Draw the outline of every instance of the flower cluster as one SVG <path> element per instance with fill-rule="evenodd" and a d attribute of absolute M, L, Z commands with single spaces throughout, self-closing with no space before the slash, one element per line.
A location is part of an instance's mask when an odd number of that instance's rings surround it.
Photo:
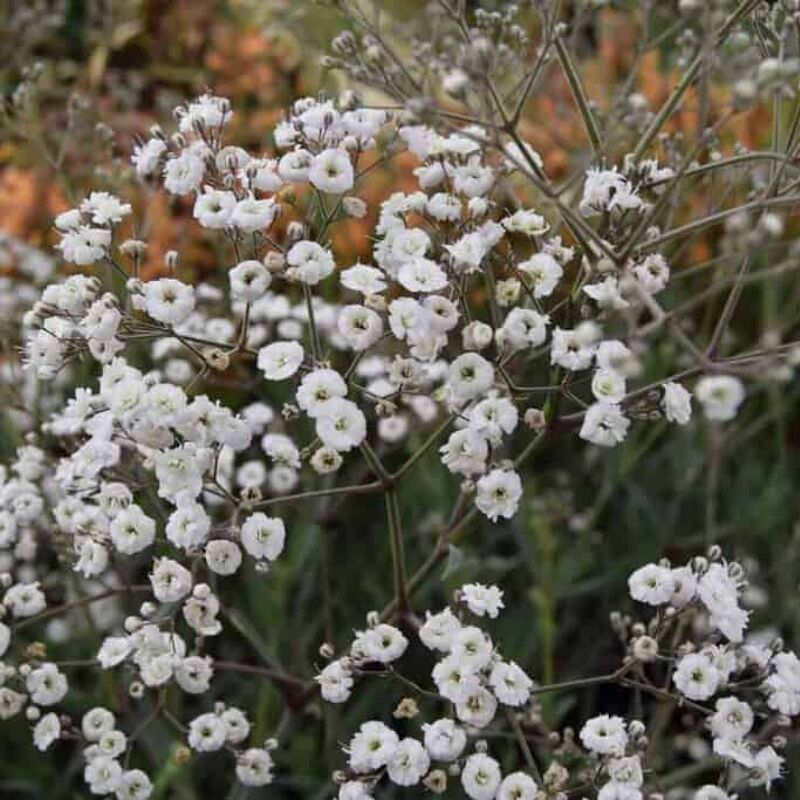
<path fill-rule="evenodd" d="M 95 191 L 55 219 L 56 251 L 69 268 L 54 280 L 52 259 L 0 240 L 34 284 L 8 307 L 21 332 L 29 432 L 0 474 L 0 719 L 24 718 L 40 751 L 70 740 L 82 747 L 85 784 L 92 795 L 144 800 L 154 794 L 155 778 L 139 767 L 137 742 L 150 725 L 164 725 L 179 741 L 177 761 L 217 752 L 245 788 L 281 781 L 281 753 L 295 722 L 312 703 L 348 704 L 359 722 L 343 738 L 347 767 L 332 774 L 339 800 L 367 800 L 403 786 L 456 792 L 474 800 L 642 800 L 658 791 L 660 765 L 649 750 L 648 723 L 711 734 L 692 740 L 711 760 L 709 769 L 685 780 L 693 800 L 730 800 L 746 785 L 769 788 L 782 774 L 791 718 L 800 714 L 800 660 L 775 636 L 763 641 L 751 633 L 743 567 L 723 560 L 718 547 L 680 567 L 662 561 L 639 568 L 628 579 L 631 599 L 655 610 L 651 620 L 615 612 L 611 624 L 619 645 L 613 672 L 543 683 L 501 634 L 509 595 L 477 574 L 451 597 L 419 610 L 415 594 L 475 518 L 493 533 L 509 519 L 523 527 L 528 459 L 554 440 L 597 461 L 606 450 L 687 427 L 719 441 L 763 391 L 794 378 L 800 352 L 783 327 L 751 346 L 729 336 L 730 322 L 750 273 L 757 245 L 780 244 L 785 226 L 779 210 L 793 201 L 794 157 L 773 154 L 765 185 L 745 178 L 734 187 L 754 200 L 675 228 L 683 182 L 744 162 L 745 154 L 699 164 L 681 141 L 664 139 L 658 158 L 646 158 L 659 118 L 640 112 L 630 126 L 643 135 L 630 150 L 600 147 L 598 122 L 563 43 L 563 27 L 543 2 L 540 67 L 501 92 L 494 83 L 529 43 L 515 3 L 461 19 L 455 5 L 444 1 L 433 19 L 449 32 L 427 54 L 426 76 L 407 70 L 375 30 L 338 36 L 333 49 L 366 82 L 384 81 L 399 107 L 369 107 L 353 92 L 296 100 L 263 149 L 251 152 L 228 141 L 233 104 L 209 92 L 176 109 L 175 131 L 155 127 L 136 145 L 126 177 L 142 191 Z M 384 495 L 393 592 L 341 649 L 329 618 L 317 674 L 289 675 L 236 608 L 236 590 L 278 587 L 285 562 L 308 543 L 312 501 Z M 562 186 L 518 124 L 530 92 L 554 52 L 580 109 L 595 156 Z M 436 517 L 438 541 L 416 573 L 407 572 L 402 503 L 408 474 L 437 459 L 455 506 Z M 161 192 L 186 219 L 180 249 L 166 252 L 160 274 L 145 269 L 148 195 Z M 226 671 L 269 680 L 280 692 L 287 713 L 267 739 L 262 714 L 220 691 Z M 722 261 L 744 252 L 738 273 L 711 262 L 689 269 L 669 243 L 722 221 Z M 74 718 L 72 670 L 88 666 L 128 689 L 125 703 L 99 705 Z M 606 684 L 635 694 L 635 704 L 569 708 L 557 719 L 541 697 Z M 72 630 L 55 619 L 77 608 L 93 621 L 95 644 L 87 659 L 60 661 L 54 652 Z M 376 679 L 403 693 L 390 721 L 350 701 Z M 376 196 L 365 184 L 385 162 L 409 171 L 408 182 Z M 437 113 L 423 93 L 428 70 L 465 108 Z M 336 234 L 355 220 L 369 231 L 360 261 L 345 255 Z M 216 268 L 203 274 L 192 259 L 199 248 L 212 254 Z M 707 302 L 701 331 L 688 324 L 699 300 Z M 502 758 L 496 739 L 516 748 L 516 758 Z M 720 309 L 713 303 L 720 287 L 730 291 Z"/>
<path fill-rule="evenodd" d="M 769 646 L 744 638 L 749 615 L 739 604 L 745 581 L 741 566 L 697 558 L 690 565 L 676 568 L 661 564 L 648 564 L 631 575 L 629 582 L 631 596 L 638 601 L 668 611 L 673 618 L 688 615 L 712 635 L 712 641 L 701 648 L 688 643 L 677 647 L 672 682 L 683 697 L 696 702 L 715 700 L 713 711 L 706 708 L 708 726 L 713 737 L 713 751 L 720 757 L 748 771 L 751 785 L 769 785 L 781 775 L 783 758 L 754 731 L 757 720 L 765 721 L 774 712 L 786 719 L 796 716 L 800 710 L 800 662 L 794 652 L 785 651 L 780 641 Z M 647 660 L 656 659 L 659 647 L 656 641 L 645 637 L 634 644 L 634 651 L 647 652 Z"/>
<path fill-rule="evenodd" d="M 647 720 L 604 713 L 584 721 L 576 742 L 569 731 L 553 734 L 562 747 L 543 778 L 534 763 L 504 776 L 499 762 L 490 755 L 483 736 L 495 729 L 503 711 L 524 748 L 539 723 L 538 696 L 593 683 L 593 678 L 553 686 L 537 685 L 518 664 L 503 659 L 488 633 L 478 623 L 481 617 L 496 618 L 503 606 L 503 594 L 497 587 L 471 583 L 456 591 L 453 605 L 435 613 L 428 612 L 415 637 L 438 658 L 431 672 L 433 691 L 424 688 L 403 674 L 402 660 L 411 643 L 399 629 L 370 614 L 366 631 L 357 632 L 347 654 L 330 661 L 317 676 L 324 701 L 347 703 L 361 680 L 394 679 L 408 694 L 395 709 L 394 718 L 413 720 L 422 713 L 419 703 L 435 704 L 437 719 L 420 724 L 418 737 L 401 735 L 378 718 L 362 723 L 345 748 L 348 769 L 338 775 L 340 800 L 371 798 L 384 778 L 399 786 L 425 785 L 430 791 L 443 792 L 449 777 L 458 777 L 467 797 L 478 800 L 539 797 L 539 787 L 546 793 L 579 785 L 585 774 L 591 774 L 598 800 L 643 800 L 647 773 Z M 775 738 L 764 744 L 767 732 L 790 725 L 789 718 L 800 714 L 798 695 L 800 660 L 776 641 L 768 646 L 744 638 L 748 615 L 739 605 L 745 582 L 741 565 L 721 561 L 719 548 L 712 548 L 708 558 L 698 557 L 685 566 L 672 567 L 666 562 L 640 567 L 628 578 L 632 599 L 659 609 L 659 616 L 645 624 L 617 615 L 613 621 L 627 652 L 617 670 L 595 682 L 612 682 L 681 704 L 698 716 L 712 737 L 714 753 L 724 765 L 725 782 L 701 786 L 693 796 L 697 800 L 730 800 L 734 786 L 769 786 L 781 776 L 784 761 Z M 664 671 L 679 694 L 660 688 L 659 673 Z"/>

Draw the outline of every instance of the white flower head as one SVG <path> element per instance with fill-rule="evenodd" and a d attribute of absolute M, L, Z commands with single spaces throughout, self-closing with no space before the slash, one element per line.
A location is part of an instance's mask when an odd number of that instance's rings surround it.
<path fill-rule="evenodd" d="M 714 375 L 701 378 L 696 385 L 694 393 L 701 405 L 707 419 L 716 422 L 724 422 L 732 420 L 736 415 L 740 406 L 745 398 L 744 386 L 741 380 L 733 376 L 723 375 Z"/>
<path fill-rule="evenodd" d="M 354 172 L 350 157 L 346 150 L 335 148 L 331 148 L 323 151 L 313 158 L 308 175 L 309 182 L 319 190 L 327 193 L 340 195 L 345 193 L 353 187 L 354 181 Z"/>
<path fill-rule="evenodd" d="M 257 367 L 263 372 L 266 379 L 272 381 L 278 381 L 285 380 L 296 373 L 304 359 L 304 349 L 299 343 L 292 341 L 275 342 L 260 349 L 257 358 Z"/>

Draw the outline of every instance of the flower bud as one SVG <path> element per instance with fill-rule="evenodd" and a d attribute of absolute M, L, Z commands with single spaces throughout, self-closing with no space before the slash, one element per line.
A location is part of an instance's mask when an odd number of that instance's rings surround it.
<path fill-rule="evenodd" d="M 322 657 L 326 659 L 331 659 L 335 655 L 335 651 L 332 645 L 326 642 L 321 645 L 319 649 L 319 652 Z"/>
<path fill-rule="evenodd" d="M 174 272 L 178 265 L 179 255 L 177 251 L 173 250 L 170 250 L 165 253 L 164 258 L 164 263 L 167 268 Z"/>
<path fill-rule="evenodd" d="M 359 197 L 350 196 L 343 198 L 342 203 L 345 213 L 350 217 L 360 219 L 366 215 L 367 207 L 366 203 Z"/>

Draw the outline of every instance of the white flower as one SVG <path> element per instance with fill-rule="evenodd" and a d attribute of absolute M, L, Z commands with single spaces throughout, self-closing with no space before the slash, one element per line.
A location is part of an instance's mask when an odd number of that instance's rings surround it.
<path fill-rule="evenodd" d="M 691 700 L 706 700 L 715 694 L 720 682 L 720 675 L 712 663 L 706 656 L 695 653 L 691 653 L 678 660 L 673 676 L 673 681 L 680 692 Z"/>
<path fill-rule="evenodd" d="M 477 508 L 494 522 L 500 517 L 509 519 L 515 515 L 522 493 L 522 483 L 519 475 L 514 470 L 494 469 L 478 480 L 475 502 Z"/>
<path fill-rule="evenodd" d="M 248 748 L 238 756 L 235 773 L 238 779 L 243 785 L 250 787 L 258 787 L 272 783 L 274 762 L 269 752 L 262 748 Z"/>
<path fill-rule="evenodd" d="M 406 262 L 400 267 L 397 277 L 398 282 L 406 289 L 411 292 L 420 293 L 436 292 L 444 288 L 448 282 L 446 274 L 435 262 L 423 257 L 418 257 Z"/>
<path fill-rule="evenodd" d="M 327 665 L 315 678 L 320 687 L 321 696 L 328 702 L 335 703 L 342 703 L 349 699 L 354 682 L 351 671 L 343 664 L 342 660 L 336 660 Z"/>
<path fill-rule="evenodd" d="M 213 189 L 205 186 L 204 192 L 197 197 L 193 210 L 193 214 L 203 227 L 211 229 L 219 229 L 227 227 L 230 223 L 232 213 L 237 201 L 233 192 Z"/>
<path fill-rule="evenodd" d="M 544 218 L 540 215 L 529 209 L 522 209 L 517 211 L 513 214 L 504 218 L 501 223 L 508 231 L 513 232 L 523 233 L 529 236 L 540 236 L 547 232 L 549 226 Z"/>
<path fill-rule="evenodd" d="M 490 362 L 475 352 L 468 352 L 460 355 L 450 364 L 448 371 L 448 382 L 453 393 L 458 400 L 465 401 L 475 398 L 485 393 L 492 385 L 494 381 L 494 367 Z"/>
<path fill-rule="evenodd" d="M 500 767 L 497 761 L 484 753 L 474 753 L 468 757 L 461 772 L 461 782 L 465 792 L 473 800 L 493 800 L 501 783 L 501 777 Z"/>
<path fill-rule="evenodd" d="M 194 502 L 188 501 L 181 504 L 169 517 L 165 530 L 167 539 L 177 547 L 184 549 L 193 549 L 203 544 L 209 536 L 212 521 L 201 504 Z"/>
<path fill-rule="evenodd" d="M 440 448 L 443 463 L 452 472 L 467 476 L 484 473 L 485 465 L 489 450 L 488 439 L 469 427 L 453 432 L 445 445 Z"/>
<path fill-rule="evenodd" d="M 341 284 L 346 288 L 359 292 L 366 296 L 378 294 L 386 290 L 387 286 L 383 273 L 378 269 L 369 265 L 357 264 L 352 267 L 342 271 L 339 276 Z"/>
<path fill-rule="evenodd" d="M 563 274 L 563 268 L 553 256 L 545 251 L 535 254 L 528 259 L 517 264 L 517 269 L 529 278 L 534 297 L 538 299 L 548 297 L 553 293 Z"/>
<path fill-rule="evenodd" d="M 220 717 L 226 728 L 226 743 L 234 745 L 239 744 L 246 740 L 250 732 L 250 724 L 247 720 L 246 715 L 240 709 L 233 707 L 228 707 L 220 713 Z"/>
<path fill-rule="evenodd" d="M 712 734 L 715 737 L 733 741 L 741 740 L 751 731 L 754 721 L 753 711 L 749 704 L 732 696 L 718 699 L 715 706 L 715 712 L 711 717 L 709 721 Z"/>
<path fill-rule="evenodd" d="M 583 439 L 597 445 L 605 447 L 614 447 L 625 439 L 631 421 L 624 416 L 618 405 L 605 402 L 598 402 L 587 408 L 579 435 Z"/>
<path fill-rule="evenodd" d="M 318 417 L 323 411 L 327 402 L 333 398 L 347 396 L 347 385 L 339 373 L 329 368 L 320 368 L 307 373 L 302 379 L 296 394 L 297 405 L 312 418 Z"/>
<path fill-rule="evenodd" d="M 634 210 L 643 209 L 646 205 L 635 192 L 628 180 L 615 170 L 607 170 L 588 169 L 582 199 L 580 205 L 580 212 L 585 216 L 590 216 L 604 212 Z"/>
<path fill-rule="evenodd" d="M 427 771 L 430 765 L 430 758 L 422 744 L 413 738 L 408 737 L 400 740 L 386 764 L 388 777 L 395 784 L 401 786 L 412 786 L 418 784 Z"/>
<path fill-rule="evenodd" d="M 453 761 L 459 757 L 467 743 L 467 734 L 454 720 L 447 718 L 441 718 L 432 723 L 424 723 L 422 727 L 424 735 L 424 744 L 431 758 L 438 761 Z"/>
<path fill-rule="evenodd" d="M 199 495 L 203 487 L 203 475 L 205 471 L 211 464 L 211 449 L 198 447 L 191 443 L 179 447 L 157 452 L 154 456 L 156 477 L 159 485 L 158 490 L 159 496 L 171 499 L 176 502 L 177 495 L 181 495 L 182 499 L 194 498 Z"/>
<path fill-rule="evenodd" d="M 598 401 L 614 404 L 621 402 L 625 396 L 626 390 L 626 385 L 625 378 L 620 374 L 613 370 L 601 368 L 595 371 L 591 385 L 592 393 Z"/>
<path fill-rule="evenodd" d="M 680 567 L 671 569 L 674 585 L 674 591 L 669 603 L 677 608 L 681 608 L 688 604 L 694 598 L 697 587 L 697 578 L 691 569 L 687 567 Z"/>
<path fill-rule="evenodd" d="M 81 212 L 78 208 L 74 208 L 57 215 L 54 220 L 54 225 L 59 231 L 64 232 L 77 229 L 81 225 L 82 216 Z"/>
<path fill-rule="evenodd" d="M 120 311 L 107 297 L 103 297 L 92 305 L 78 325 L 86 339 L 95 339 L 101 341 L 109 341 L 115 337 L 122 318 Z"/>
<path fill-rule="evenodd" d="M 720 375 L 702 377 L 695 386 L 695 396 L 702 406 L 706 418 L 712 421 L 722 422 L 732 420 L 736 415 L 740 406 L 745 398 L 744 386 L 741 380 L 733 376 Z"/>
<path fill-rule="evenodd" d="M 292 341 L 284 342 L 275 342 L 264 347 L 259 350 L 257 360 L 257 368 L 263 372 L 266 379 L 272 381 L 278 381 L 287 379 L 296 373 L 304 359 L 304 349 L 299 343 Z"/>
<path fill-rule="evenodd" d="M 84 770 L 84 779 L 93 794 L 105 795 L 115 792 L 122 775 L 122 767 L 117 761 L 109 757 L 100 755 L 88 762 Z"/>
<path fill-rule="evenodd" d="M 359 352 L 365 350 L 374 344 L 380 337 L 383 331 L 383 324 L 379 315 L 371 309 L 360 305 L 347 305 L 342 308 L 339 314 L 337 322 L 337 330 L 350 347 L 354 350 Z"/>
<path fill-rule="evenodd" d="M 87 759 L 98 755 L 102 755 L 111 758 L 116 758 L 126 751 L 127 743 L 127 738 L 124 733 L 118 730 L 112 730 L 103 734 L 94 745 L 86 749 Z"/>
<path fill-rule="evenodd" d="M 265 199 L 259 200 L 250 196 L 238 201 L 231 212 L 228 224 L 246 232 L 252 232 L 262 230 L 269 227 L 275 219 L 279 211 L 279 205 L 272 199 Z"/>
<path fill-rule="evenodd" d="M 369 721 L 362 724 L 351 740 L 348 747 L 350 768 L 357 773 L 368 773 L 379 769 L 386 765 L 394 753 L 399 743 L 399 738 L 396 733 L 379 721 Z"/>
<path fill-rule="evenodd" d="M 351 654 L 354 659 L 360 662 L 375 662 L 387 664 L 396 660 L 402 656 L 408 645 L 408 640 L 398 629 L 390 625 L 383 623 L 357 633 L 351 648 Z"/>
<path fill-rule="evenodd" d="M 643 796 L 639 788 L 631 785 L 614 781 L 610 781 L 601 788 L 597 795 L 597 800 L 642 800 Z"/>
<path fill-rule="evenodd" d="M 226 576 L 234 574 L 240 567 L 242 560 L 242 554 L 240 549 L 234 542 L 224 539 L 216 539 L 208 542 L 205 547 L 205 560 L 210 570 L 216 574 Z"/>
<path fill-rule="evenodd" d="M 325 447 L 320 447 L 314 453 L 310 460 L 310 464 L 317 474 L 322 475 L 332 474 L 340 468 L 343 462 L 342 456 L 336 451 L 331 448 Z"/>
<path fill-rule="evenodd" d="M 500 702 L 509 706 L 520 706 L 525 704 L 530 697 L 530 693 L 534 683 L 527 674 L 514 662 L 500 662 L 496 663 L 492 669 L 489 680 L 492 690 Z"/>
<path fill-rule="evenodd" d="M 504 336 L 513 349 L 539 346 L 545 341 L 549 322 L 549 317 L 530 309 L 514 308 L 508 314 L 498 334 Z"/>
<path fill-rule="evenodd" d="M 476 320 L 469 323 L 462 328 L 462 339 L 464 350 L 474 350 L 478 351 L 484 349 L 491 343 L 494 333 L 492 327 L 481 321 Z"/>
<path fill-rule="evenodd" d="M 597 366 L 602 369 L 614 370 L 626 378 L 636 377 L 641 371 L 641 366 L 632 351 L 619 340 L 603 340 L 597 346 L 595 357 Z"/>
<path fill-rule="evenodd" d="M 248 260 L 240 263 L 229 271 L 228 275 L 231 291 L 231 297 L 236 300 L 241 300 L 249 302 L 256 300 L 264 295 L 271 282 L 271 275 L 262 262 L 254 260 Z"/>
<path fill-rule="evenodd" d="M 248 517 L 242 526 L 240 533 L 241 542 L 246 552 L 256 559 L 265 559 L 272 562 L 280 555 L 284 548 L 285 538 L 285 529 L 282 519 L 275 517 L 269 517 L 261 512 L 256 512 Z"/>
<path fill-rule="evenodd" d="M 46 663 L 30 672 L 26 680 L 26 688 L 30 696 L 30 700 L 35 704 L 45 706 L 53 705 L 61 701 L 67 693 L 68 687 L 66 676 L 60 672 L 54 663 Z"/>
<path fill-rule="evenodd" d="M 116 637 L 107 637 L 103 642 L 97 654 L 97 659 L 103 669 L 109 669 L 123 662 L 133 651 L 133 645 L 128 636 L 118 636 Z"/>
<path fill-rule="evenodd" d="M 150 579 L 154 595 L 160 602 L 168 603 L 176 602 L 184 597 L 191 591 L 193 582 L 191 572 L 173 559 L 165 558 L 159 558 L 154 561 L 154 568 L 150 575 Z"/>
<path fill-rule="evenodd" d="M 423 306 L 416 299 L 405 297 L 393 300 L 389 305 L 389 327 L 396 338 L 400 340 L 408 339 L 409 343 L 415 341 L 421 334 L 425 336 L 431 315 L 426 314 Z"/>
<path fill-rule="evenodd" d="M 584 286 L 582 291 L 594 300 L 600 309 L 606 310 L 621 310 L 627 308 L 629 304 L 620 293 L 618 281 L 616 277 L 610 276 L 600 282 Z"/>
<path fill-rule="evenodd" d="M 748 770 L 752 768 L 754 761 L 751 742 L 744 740 L 730 740 L 715 738 L 713 741 L 713 752 L 718 756 L 730 762 L 734 762 L 739 765 L 744 767 Z"/>
<path fill-rule="evenodd" d="M 27 699 L 25 695 L 15 691 L 3 685 L 0 689 L 0 720 L 4 721 L 12 718 L 18 714 L 22 709 Z"/>
<path fill-rule="evenodd" d="M 696 790 L 698 791 L 694 795 L 693 800 L 734 800 L 731 796 L 721 788 L 715 785 L 708 784 Z"/>
<path fill-rule="evenodd" d="M 444 697 L 454 703 L 460 703 L 464 701 L 481 688 L 479 676 L 472 667 L 468 666 L 456 655 L 448 655 L 436 664 L 432 672 L 432 677 L 439 693 Z"/>
<path fill-rule="evenodd" d="M 640 758 L 634 755 L 609 760 L 607 768 L 611 781 L 635 787 L 640 787 L 643 782 L 643 775 Z"/>
<path fill-rule="evenodd" d="M 421 641 L 427 649 L 449 652 L 454 634 L 461 628 L 461 624 L 448 607 L 436 614 L 426 613 L 426 621 L 420 628 L 418 634 Z"/>
<path fill-rule="evenodd" d="M 342 113 L 341 122 L 348 135 L 355 138 L 363 148 L 369 143 L 387 121 L 387 113 L 381 109 L 359 108 Z"/>
<path fill-rule="evenodd" d="M 534 780 L 524 772 L 518 771 L 508 775 L 503 779 L 496 796 L 496 800 L 536 800 L 538 788 Z"/>
<path fill-rule="evenodd" d="M 283 155 L 278 164 L 278 174 L 283 181 L 290 182 L 303 182 L 307 181 L 309 177 L 309 173 L 313 160 L 313 156 L 306 150 L 302 148 L 298 148 Z"/>
<path fill-rule="evenodd" d="M 56 245 L 61 251 L 66 261 L 79 265 L 89 265 L 103 259 L 111 242 L 111 231 L 104 228 L 93 228 L 83 225 L 75 229 L 63 233 L 60 242 Z"/>
<path fill-rule="evenodd" d="M 450 194 L 443 192 L 439 192 L 430 197 L 426 204 L 426 212 L 432 217 L 438 221 L 443 222 L 447 221 L 452 222 L 458 221 L 461 217 L 462 211 L 462 207 L 460 199 Z"/>
<path fill-rule="evenodd" d="M 147 800 L 151 796 L 153 789 L 152 783 L 146 773 L 139 769 L 126 770 L 121 776 L 115 790 L 117 800 Z"/>
<path fill-rule="evenodd" d="M 668 568 L 653 564 L 648 564 L 636 570 L 629 578 L 628 582 L 630 595 L 635 600 L 655 606 L 661 605 L 671 601 L 675 591 L 675 581 L 672 571 Z"/>
<path fill-rule="evenodd" d="M 715 563 L 710 565 L 698 582 L 697 592 L 701 600 L 710 612 L 709 624 L 718 629 L 732 641 L 741 641 L 743 633 L 748 621 L 748 613 L 738 607 L 738 585 L 725 566 Z"/>
<path fill-rule="evenodd" d="M 472 156 L 466 165 L 456 167 L 454 171 L 453 186 L 456 192 L 472 198 L 482 196 L 488 193 L 494 183 L 495 177 L 492 169 L 481 164 L 478 157 Z"/>
<path fill-rule="evenodd" d="M 284 183 L 277 172 L 278 160 L 262 159 L 253 159 L 248 165 L 247 170 L 247 174 L 252 177 L 249 178 L 249 185 L 251 189 L 255 189 L 264 192 L 277 192 Z"/>
<path fill-rule="evenodd" d="M 349 780 L 342 784 L 339 788 L 337 796 L 337 800 L 374 800 L 373 796 L 368 792 L 367 787 L 363 782 L 355 780 Z"/>
<path fill-rule="evenodd" d="M 8 649 L 11 639 L 11 629 L 4 623 L 0 621 L 0 659 L 5 654 Z"/>
<path fill-rule="evenodd" d="M 492 585 L 488 586 L 478 583 L 463 585 L 459 591 L 460 600 L 465 603 L 472 613 L 481 617 L 487 615 L 491 618 L 497 618 L 500 610 L 504 607 L 503 600 L 503 592 L 496 586 Z"/>
<path fill-rule="evenodd" d="M 667 420 L 681 425 L 685 425 L 690 421 L 692 412 L 691 405 L 691 393 L 680 384 L 673 382 L 668 382 L 663 385 L 664 391 L 662 406 Z"/>
<path fill-rule="evenodd" d="M 156 527 L 155 521 L 144 513 L 138 505 L 132 504 L 120 512 L 111 522 L 109 531 L 112 542 L 116 550 L 122 554 L 129 555 L 135 554 L 148 547 L 154 542 Z"/>
<path fill-rule="evenodd" d="M 553 332 L 551 348 L 551 363 L 560 365 L 566 369 L 573 371 L 589 368 L 595 353 L 595 346 L 591 336 L 587 335 L 588 331 L 580 326 L 573 330 L 563 329 L 557 326 Z"/>
<path fill-rule="evenodd" d="M 284 464 L 296 469 L 300 467 L 300 454 L 296 445 L 289 437 L 284 434 L 273 434 L 269 433 L 264 435 L 261 440 L 261 445 L 265 453 L 274 461 L 280 464 Z"/>
<path fill-rule="evenodd" d="M 205 172 L 205 162 L 198 152 L 187 149 L 178 156 L 167 160 L 164 169 L 164 186 L 169 193 L 182 195 L 188 194 L 197 190 L 202 182 Z"/>
<path fill-rule="evenodd" d="M 767 746 L 760 749 L 755 755 L 750 774 L 750 786 L 765 786 L 767 792 L 770 791 L 772 782 L 780 777 L 782 773 L 782 769 L 785 759 L 777 754 L 772 747 Z"/>
<path fill-rule="evenodd" d="M 233 115 L 229 101 L 225 98 L 206 93 L 202 95 L 188 105 L 185 109 L 181 109 L 179 129 L 183 133 L 193 133 L 199 126 L 209 131 L 221 128 L 230 121 Z"/>
<path fill-rule="evenodd" d="M 131 205 L 120 201 L 118 197 L 106 192 L 93 192 L 80 204 L 80 210 L 85 214 L 91 217 L 93 223 L 103 226 L 121 222 L 123 216 L 130 214 L 132 210 Z"/>
<path fill-rule="evenodd" d="M 10 610 L 13 616 L 18 618 L 31 617 L 41 613 L 46 607 L 45 594 L 40 590 L 38 581 L 33 583 L 18 583 L 11 586 L 6 592 L 3 598 L 3 605 Z"/>
<path fill-rule="evenodd" d="M 354 183 L 354 172 L 350 158 L 347 151 L 337 148 L 332 148 L 323 151 L 314 157 L 308 175 L 308 179 L 312 185 L 321 191 L 332 194 L 343 194 L 351 189 Z"/>
<path fill-rule="evenodd" d="M 489 664 L 493 651 L 493 646 L 490 638 L 479 628 L 475 626 L 467 626 L 461 628 L 453 634 L 450 644 L 451 656 L 459 661 L 462 666 L 472 671 L 481 669 Z"/>
<path fill-rule="evenodd" d="M 227 736 L 227 728 L 221 717 L 213 713 L 205 713 L 192 720 L 189 726 L 188 741 L 190 747 L 199 752 L 209 752 L 219 750 L 225 745 Z"/>
<path fill-rule="evenodd" d="M 134 150 L 131 160 L 139 177 L 148 177 L 154 174 L 158 167 L 160 160 L 167 150 L 166 142 L 162 139 L 157 137 L 153 137 L 143 144 L 134 146 Z"/>
<path fill-rule="evenodd" d="M 490 243 L 480 231 L 475 231 L 464 235 L 454 243 L 444 245 L 444 249 L 448 252 L 455 267 L 462 272 L 468 273 L 477 271 L 491 247 Z"/>
<path fill-rule="evenodd" d="M 145 309 L 149 316 L 158 321 L 171 325 L 176 325 L 184 321 L 193 312 L 195 305 L 195 295 L 193 287 L 185 284 L 178 280 L 169 278 L 161 278 L 144 284 L 144 303 Z"/>
<path fill-rule="evenodd" d="M 316 421 L 316 433 L 324 445 L 338 452 L 346 452 L 359 445 L 366 438 L 366 419 L 363 413 L 356 404 L 341 397 L 334 397 L 321 405 Z"/>
<path fill-rule="evenodd" d="M 198 656 L 190 656 L 177 661 L 174 667 L 174 675 L 176 683 L 185 692 L 192 694 L 202 694 L 208 692 L 213 674 L 211 658 Z"/>
<path fill-rule="evenodd" d="M 580 732 L 580 740 L 588 750 L 601 755 L 621 755 L 624 751 L 628 740 L 624 720 L 618 716 L 600 715 L 589 720 L 585 723 Z"/>
<path fill-rule="evenodd" d="M 532 166 L 539 170 L 543 169 L 544 165 L 543 161 L 539 153 L 529 144 L 520 140 L 516 140 L 505 143 L 502 148 L 504 155 L 504 161 L 506 166 L 510 169 L 521 169 L 528 172 L 532 172 Z"/>
<path fill-rule="evenodd" d="M 309 240 L 302 240 L 295 243 L 287 253 L 286 260 L 288 266 L 287 276 L 308 285 L 312 286 L 317 284 L 332 273 L 335 268 L 335 262 L 330 252 L 317 243 Z"/>
<path fill-rule="evenodd" d="M 61 732 L 61 727 L 59 717 L 52 712 L 45 715 L 38 721 L 33 730 L 33 738 L 34 744 L 39 751 L 43 752 L 47 750 L 53 742 L 59 739 Z"/>
<path fill-rule="evenodd" d="M 663 290 L 666 286 L 670 276 L 670 270 L 664 257 L 660 254 L 655 253 L 647 256 L 640 262 L 632 266 L 631 269 L 638 281 L 647 293 L 651 294 L 655 294 Z"/>
<path fill-rule="evenodd" d="M 800 659 L 792 652 L 782 652 L 774 655 L 771 662 L 775 672 L 768 676 L 762 687 L 768 694 L 767 700 L 769 707 L 783 714 L 794 716 L 800 714 Z"/>

